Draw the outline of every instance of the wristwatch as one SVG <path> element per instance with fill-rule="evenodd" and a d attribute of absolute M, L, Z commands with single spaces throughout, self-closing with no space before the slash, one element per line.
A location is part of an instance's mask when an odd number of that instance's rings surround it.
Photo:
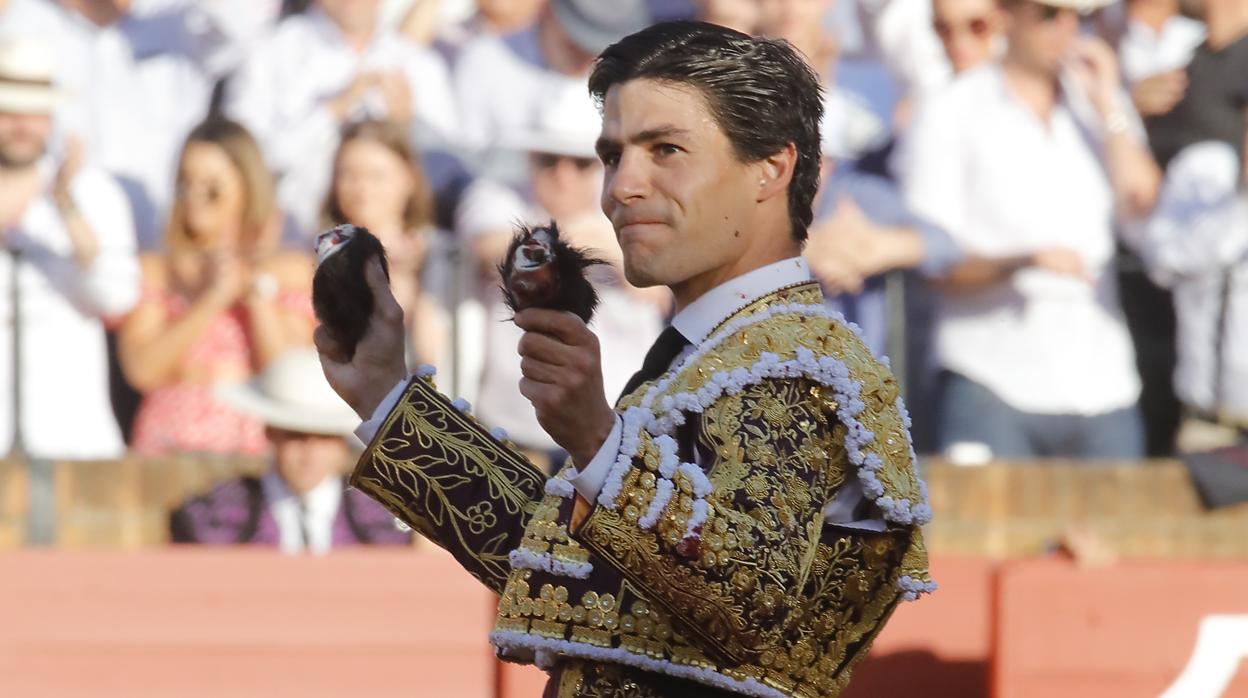
<path fill-rule="evenodd" d="M 261 300 L 268 300 L 274 298 L 278 293 L 280 289 L 280 285 L 275 275 L 269 272 L 259 272 L 254 277 L 251 286 L 251 293 L 254 298 Z"/>

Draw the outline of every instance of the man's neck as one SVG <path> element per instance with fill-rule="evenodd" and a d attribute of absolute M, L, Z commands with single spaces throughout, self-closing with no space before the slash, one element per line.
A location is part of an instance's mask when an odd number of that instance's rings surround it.
<path fill-rule="evenodd" d="M 706 272 L 670 287 L 674 297 L 674 311 L 678 313 L 711 290 L 735 278 L 782 260 L 801 255 L 799 245 L 795 241 L 789 246 L 779 247 L 764 254 L 751 253 L 742 256 L 736 263 Z"/>
<path fill-rule="evenodd" d="M 1058 91 L 1058 82 L 1056 76 L 1008 56 L 1001 63 L 1005 81 L 1010 91 L 1041 119 L 1047 121 L 1057 101 Z"/>
<path fill-rule="evenodd" d="M 1206 19 L 1208 34 L 1208 46 L 1217 52 L 1229 46 L 1248 33 L 1248 3 L 1244 3 L 1238 0 L 1230 0 L 1222 2 L 1209 2 L 1207 6 Z"/>
<path fill-rule="evenodd" d="M 1137 0 L 1127 5 L 1127 14 L 1132 21 L 1138 22 L 1150 28 L 1155 32 L 1160 32 L 1168 20 L 1180 14 L 1177 0 Z"/>

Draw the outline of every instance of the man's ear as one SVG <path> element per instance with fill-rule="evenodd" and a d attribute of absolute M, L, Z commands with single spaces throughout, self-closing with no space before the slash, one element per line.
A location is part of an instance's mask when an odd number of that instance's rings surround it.
<path fill-rule="evenodd" d="M 762 202 L 776 196 L 787 196 L 787 190 L 792 178 L 798 155 L 794 143 L 788 143 L 780 150 L 756 163 L 759 182 L 757 201 Z"/>

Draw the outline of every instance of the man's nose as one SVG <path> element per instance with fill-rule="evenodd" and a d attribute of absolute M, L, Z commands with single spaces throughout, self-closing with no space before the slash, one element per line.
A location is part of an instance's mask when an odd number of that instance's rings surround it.
<path fill-rule="evenodd" d="M 629 153 L 624 153 L 620 158 L 612 173 L 608 177 L 604 191 L 614 201 L 621 204 L 625 204 L 637 199 L 645 198 L 648 194 L 650 189 L 649 180 L 649 170 L 643 157 Z"/>

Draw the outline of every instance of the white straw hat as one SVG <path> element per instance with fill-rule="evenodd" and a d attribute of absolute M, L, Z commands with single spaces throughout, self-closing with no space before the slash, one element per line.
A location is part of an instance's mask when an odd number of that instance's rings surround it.
<path fill-rule="evenodd" d="M 575 81 L 569 81 L 556 88 L 544 99 L 533 123 L 528 127 L 503 138 L 501 146 L 523 152 L 547 153 L 571 157 L 596 158 L 595 144 L 601 132 L 602 117 L 583 83 Z"/>
<path fill-rule="evenodd" d="M 55 69 L 55 59 L 44 42 L 29 36 L 14 36 L 0 39 L 0 112 L 34 114 L 48 114 L 62 102 L 63 95 L 53 84 Z"/>
<path fill-rule="evenodd" d="M 216 392 L 222 400 L 242 413 L 256 417 L 269 426 L 294 432 L 348 436 L 360 423 L 358 416 L 334 391 L 325 379 L 317 352 L 311 348 L 300 348 L 288 351 L 272 361 L 264 372 L 249 382 L 221 386 Z"/>

